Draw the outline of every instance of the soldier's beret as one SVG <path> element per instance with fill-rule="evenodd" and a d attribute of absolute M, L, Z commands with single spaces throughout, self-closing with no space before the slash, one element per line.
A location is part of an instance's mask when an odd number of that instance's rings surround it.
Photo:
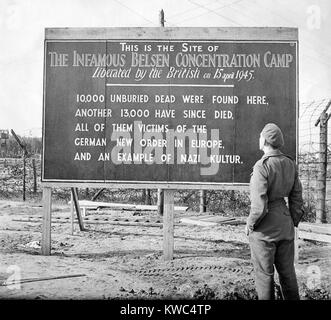
<path fill-rule="evenodd" d="M 269 124 L 266 124 L 261 133 L 261 134 L 265 139 L 268 143 L 277 148 L 278 148 L 284 145 L 284 141 L 282 132 L 281 130 L 276 124 L 272 123 L 267 123 Z"/>

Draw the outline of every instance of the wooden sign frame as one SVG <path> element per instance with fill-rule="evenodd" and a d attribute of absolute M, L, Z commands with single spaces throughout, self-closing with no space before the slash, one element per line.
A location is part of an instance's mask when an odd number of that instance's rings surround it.
<path fill-rule="evenodd" d="M 197 41 L 202 40 L 206 41 L 210 40 L 227 41 L 263 41 L 296 42 L 296 158 L 298 154 L 298 81 L 298 28 L 247 28 L 243 27 L 217 28 L 184 28 L 45 28 L 45 45 L 47 41 L 76 40 L 148 40 L 156 39 L 161 40 L 186 40 Z M 92 187 L 95 188 L 110 188 L 161 189 L 165 189 L 164 214 L 164 252 L 166 261 L 173 258 L 173 206 L 174 190 L 184 189 L 203 190 L 248 190 L 248 183 L 214 183 L 180 182 L 176 183 L 168 182 L 136 181 L 89 182 L 61 181 L 46 181 L 42 178 L 44 213 L 42 231 L 42 254 L 47 255 L 51 254 L 51 188 L 55 187 L 82 188 Z M 45 96 L 45 78 L 46 68 L 44 63 L 43 132 L 43 170 L 44 164 Z"/>

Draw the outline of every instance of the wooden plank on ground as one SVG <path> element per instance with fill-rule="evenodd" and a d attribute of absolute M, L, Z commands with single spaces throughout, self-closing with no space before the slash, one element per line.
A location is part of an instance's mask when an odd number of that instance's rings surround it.
<path fill-rule="evenodd" d="M 29 278 L 16 280 L 6 281 L 0 283 L 0 286 L 7 286 L 16 284 L 20 284 L 34 282 L 45 281 L 63 279 L 74 278 L 86 276 L 85 274 L 75 274 L 71 275 L 55 276 L 50 277 L 34 278 Z"/>
<path fill-rule="evenodd" d="M 181 219 L 182 224 L 183 223 L 192 224 L 203 226 L 215 226 L 221 224 L 229 224 L 229 223 L 233 224 L 237 224 L 240 222 L 233 217 L 225 217 L 210 215 L 206 215 L 208 216 L 195 216 L 185 217 Z"/>
<path fill-rule="evenodd" d="M 212 217 L 216 217 L 213 215 L 208 214 L 206 215 L 201 215 L 187 216 L 184 218 L 188 218 L 194 220 L 202 220 Z"/>
<path fill-rule="evenodd" d="M 124 221 L 104 220 L 92 220 L 84 219 L 84 225 L 87 224 L 94 224 L 99 225 L 97 224 L 112 225 L 128 226 L 149 227 L 161 227 L 163 226 L 161 222 L 128 222 Z M 18 219 L 13 219 L 11 220 L 16 222 L 31 223 L 40 223 L 42 220 L 39 218 L 30 218 L 28 219 L 22 218 Z M 53 220 L 52 218 L 52 223 L 68 223 L 69 219 L 58 218 L 54 218 Z M 181 223 L 174 223 L 174 226 L 176 226 L 189 227 Z"/>
<path fill-rule="evenodd" d="M 157 211 L 157 205 L 142 205 L 126 204 L 120 203 L 102 202 L 98 202 L 86 200 L 80 200 L 79 203 L 80 207 L 84 207 L 88 209 L 105 208 L 114 208 L 126 210 L 133 210 L 152 211 Z M 185 206 L 176 206 L 174 207 L 175 211 L 187 211 L 189 207 Z"/>
<path fill-rule="evenodd" d="M 309 232 L 301 230 L 299 230 L 298 233 L 298 237 L 302 239 L 311 240 L 313 240 L 323 242 L 331 243 L 331 235 L 314 233 L 315 232 Z"/>
<path fill-rule="evenodd" d="M 299 230 L 303 231 L 312 232 L 320 234 L 324 234 L 331 235 L 331 224 L 312 223 L 309 223 L 303 222 L 299 224 Z"/>
<path fill-rule="evenodd" d="M 135 205 L 135 210 L 149 211 L 157 211 L 158 209 L 157 205 Z M 174 210 L 177 211 L 187 211 L 188 209 L 188 207 L 184 206 L 174 206 Z"/>
<path fill-rule="evenodd" d="M 206 217 L 199 220 L 214 222 L 223 222 L 231 220 L 235 220 L 235 218 L 233 217 L 229 217 L 213 216 L 208 216 L 210 217 Z"/>
<path fill-rule="evenodd" d="M 215 226 L 218 224 L 214 222 L 210 222 L 196 219 L 182 218 L 181 221 L 183 223 L 196 225 L 203 226 Z"/>
<path fill-rule="evenodd" d="M 219 224 L 234 225 L 243 225 L 247 223 L 244 221 L 235 219 L 235 220 L 224 221 L 224 222 L 219 223 Z"/>

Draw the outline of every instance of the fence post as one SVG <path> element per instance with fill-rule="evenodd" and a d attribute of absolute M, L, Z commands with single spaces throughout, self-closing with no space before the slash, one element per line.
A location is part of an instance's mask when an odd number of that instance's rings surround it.
<path fill-rule="evenodd" d="M 36 194 L 37 192 L 37 179 L 36 164 L 34 157 L 32 160 L 33 172 L 33 193 Z"/>
<path fill-rule="evenodd" d="M 324 110 L 319 118 L 320 130 L 320 136 L 319 159 L 319 168 L 317 180 L 317 196 L 316 219 L 316 223 L 326 223 L 326 212 L 325 208 L 326 196 L 326 185 L 327 163 L 327 131 L 328 115 Z"/>
<path fill-rule="evenodd" d="M 164 196 L 164 190 L 160 189 L 157 189 L 157 203 L 158 213 L 159 215 L 163 215 Z"/>
<path fill-rule="evenodd" d="M 23 201 L 27 200 L 26 199 L 26 151 L 24 148 L 23 153 Z"/>
<path fill-rule="evenodd" d="M 150 189 L 146 189 L 146 193 L 145 204 L 147 205 L 151 205 L 151 194 Z"/>
<path fill-rule="evenodd" d="M 206 211 L 206 191 L 204 190 L 200 190 L 200 213 L 205 213 Z"/>

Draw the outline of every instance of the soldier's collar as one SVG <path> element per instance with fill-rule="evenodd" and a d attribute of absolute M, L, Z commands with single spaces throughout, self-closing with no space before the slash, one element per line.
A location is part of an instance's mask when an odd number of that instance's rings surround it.
<path fill-rule="evenodd" d="M 263 155 L 263 158 L 266 158 L 274 156 L 279 156 L 284 154 L 278 149 L 273 149 L 275 150 L 272 150 L 268 152 Z"/>

